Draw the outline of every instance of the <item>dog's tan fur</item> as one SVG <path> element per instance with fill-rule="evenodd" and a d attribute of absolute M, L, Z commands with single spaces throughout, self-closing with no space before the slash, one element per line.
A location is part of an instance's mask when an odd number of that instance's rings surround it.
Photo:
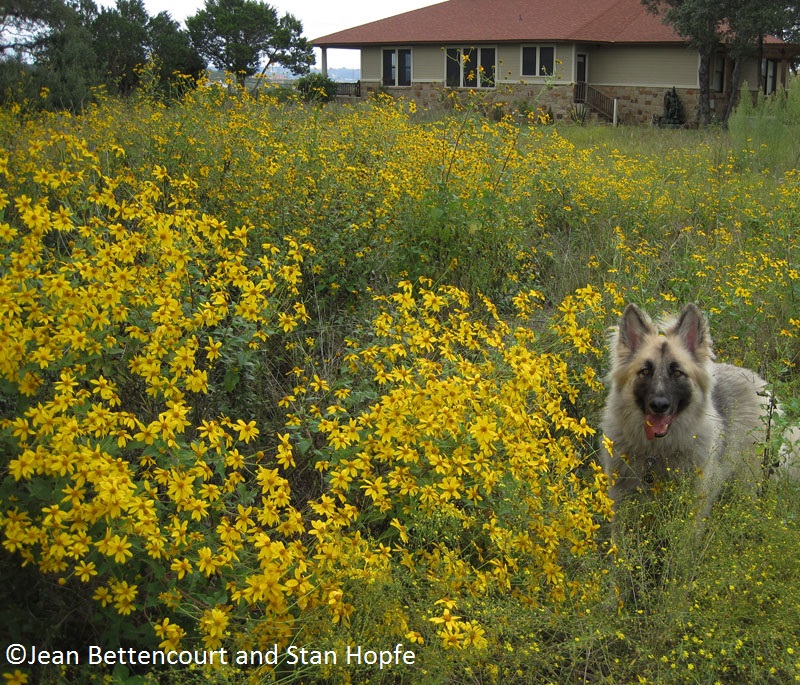
<path fill-rule="evenodd" d="M 733 478 L 756 484 L 762 476 L 763 445 L 767 437 L 768 420 L 774 410 L 764 379 L 749 369 L 715 362 L 711 338 L 703 316 L 694 304 L 685 306 L 677 317 L 656 324 L 635 305 L 628 305 L 611 340 L 610 390 L 602 413 L 601 429 L 613 443 L 612 451 L 601 449 L 602 467 L 613 483 L 609 494 L 615 503 L 637 490 L 648 492 L 658 481 L 677 473 L 697 475 L 697 511 L 702 517 L 708 514 L 723 485 Z"/>

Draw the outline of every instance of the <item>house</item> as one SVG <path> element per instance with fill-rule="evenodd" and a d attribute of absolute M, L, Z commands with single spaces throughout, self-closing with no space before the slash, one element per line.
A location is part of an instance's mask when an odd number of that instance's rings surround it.
<path fill-rule="evenodd" d="M 629 122 L 649 122 L 664 113 L 664 95 L 675 88 L 686 113 L 695 112 L 699 94 L 699 54 L 658 17 L 647 11 L 639 0 L 450 0 L 328 35 L 311 42 L 322 51 L 322 69 L 325 74 L 329 47 L 361 50 L 361 98 L 380 89 L 431 106 L 441 101 L 443 92 L 485 91 L 489 100 L 511 108 L 533 103 L 550 108 L 557 119 L 563 117 L 575 103 L 585 103 L 608 116 Z M 754 91 L 760 87 L 766 94 L 786 85 L 789 64 L 800 52 L 800 47 L 769 36 L 763 43 L 761 54 L 743 66 L 742 77 Z M 721 44 L 712 64 L 712 108 L 723 107 L 733 65 Z"/>

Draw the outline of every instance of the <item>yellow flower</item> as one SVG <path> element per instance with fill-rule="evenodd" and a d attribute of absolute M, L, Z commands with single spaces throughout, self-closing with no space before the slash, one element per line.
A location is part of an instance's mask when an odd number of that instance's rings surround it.
<path fill-rule="evenodd" d="M 199 623 L 201 630 L 205 633 L 204 642 L 207 648 L 212 649 L 218 648 L 222 643 L 222 638 L 225 637 L 229 619 L 228 612 L 218 606 L 204 612 Z"/>
<path fill-rule="evenodd" d="M 111 592 L 106 586 L 101 586 L 96 589 L 93 598 L 100 603 L 102 607 L 105 607 L 112 601 Z"/>
<path fill-rule="evenodd" d="M 128 584 L 125 580 L 112 583 L 112 591 L 114 595 L 114 604 L 116 611 L 122 615 L 128 615 L 134 611 L 136 607 L 134 606 L 133 602 L 137 594 L 137 586 Z"/>
<path fill-rule="evenodd" d="M 89 562 L 81 561 L 76 565 L 75 570 L 76 573 L 82 582 L 89 582 L 92 577 L 96 576 L 98 572 L 94 563 L 95 562 Z"/>
<path fill-rule="evenodd" d="M 247 443 L 248 443 L 260 433 L 256 425 L 255 419 L 247 423 L 242 420 L 238 419 L 235 426 L 239 433 L 239 439 Z"/>
<path fill-rule="evenodd" d="M 128 535 L 122 536 L 116 534 L 112 534 L 110 528 L 103 539 L 95 543 L 96 547 L 105 555 L 113 558 L 116 563 L 125 563 L 133 554 L 130 549 L 132 544 L 128 541 Z"/>
<path fill-rule="evenodd" d="M 316 374 L 314 374 L 310 386 L 313 390 L 318 392 L 325 391 L 329 391 L 329 386 L 328 382 L 322 379 Z"/>
<path fill-rule="evenodd" d="M 216 572 L 217 567 L 212 550 L 207 545 L 198 549 L 198 558 L 197 565 L 199 570 L 207 576 L 209 576 Z"/>
<path fill-rule="evenodd" d="M 388 491 L 382 477 L 379 476 L 372 480 L 366 480 L 364 485 L 361 486 L 367 496 L 371 497 L 375 501 L 379 500 L 385 497 Z"/>
<path fill-rule="evenodd" d="M 158 647 L 164 650 L 178 650 L 181 639 L 186 636 L 186 632 L 180 625 L 172 623 L 169 618 L 164 618 L 161 622 L 154 625 L 154 631 L 157 637 L 161 639 Z"/>
<path fill-rule="evenodd" d="M 171 569 L 176 572 L 179 580 L 181 580 L 188 574 L 192 574 L 192 567 L 191 563 L 188 559 L 182 558 L 184 559 L 174 559 L 171 564 Z"/>
<path fill-rule="evenodd" d="M 293 454 L 293 449 L 290 442 L 290 437 L 288 433 L 282 434 L 277 435 L 279 442 L 277 457 L 277 461 L 285 468 L 289 468 L 294 466 L 295 462 Z"/>
<path fill-rule="evenodd" d="M 206 352 L 207 359 L 210 361 L 213 361 L 221 356 L 220 352 L 222 345 L 222 341 L 214 341 L 210 335 L 208 338 L 208 344 L 204 348 Z"/>
<path fill-rule="evenodd" d="M 469 429 L 470 433 L 476 441 L 482 450 L 488 450 L 494 442 L 498 439 L 499 435 L 497 431 L 497 427 L 495 422 L 487 416 L 479 416 L 471 425 Z"/>

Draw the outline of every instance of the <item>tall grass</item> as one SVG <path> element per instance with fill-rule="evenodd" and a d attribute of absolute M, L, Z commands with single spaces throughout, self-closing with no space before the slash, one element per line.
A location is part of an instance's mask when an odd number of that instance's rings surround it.
<path fill-rule="evenodd" d="M 629 300 L 656 312 L 695 300 L 707 312 L 720 359 L 759 368 L 783 398 L 797 394 L 800 180 L 795 170 L 741 152 L 736 133 L 678 131 L 522 126 L 510 119 L 490 121 L 468 109 L 432 119 L 410 104 L 381 97 L 356 107 L 326 106 L 209 88 L 167 108 L 156 100 L 102 101 L 80 117 L 1 111 L 0 432 L 4 458 L 0 491 L 6 640 L 57 650 L 96 644 L 158 650 L 280 651 L 280 662 L 256 668 L 233 664 L 197 676 L 240 683 L 251 677 L 284 682 L 784 682 L 800 676 L 800 599 L 790 572 L 798 563 L 798 494 L 789 484 L 768 485 L 759 499 L 732 491 L 714 513 L 705 547 L 695 551 L 679 544 L 691 534 L 685 483 L 626 509 L 622 538 L 609 540 L 607 483 L 594 461 L 606 363 L 604 334 Z M 381 651 L 401 643 L 416 654 L 412 665 L 292 663 L 289 646 L 344 655 L 348 645 Z M 5 669 L 10 681 L 100 678 L 103 668 L 34 666 Z M 192 681 L 194 670 L 154 669 L 153 680 Z M 116 669 L 117 678 L 146 676 L 149 668 Z"/>
<path fill-rule="evenodd" d="M 731 117 L 728 124 L 731 135 L 733 149 L 744 166 L 754 173 L 772 173 L 779 174 L 787 170 L 797 169 L 800 165 L 800 89 L 795 81 L 788 90 L 783 90 L 770 97 L 766 97 L 759 93 L 758 97 L 753 99 L 744 84 L 739 105 Z"/>

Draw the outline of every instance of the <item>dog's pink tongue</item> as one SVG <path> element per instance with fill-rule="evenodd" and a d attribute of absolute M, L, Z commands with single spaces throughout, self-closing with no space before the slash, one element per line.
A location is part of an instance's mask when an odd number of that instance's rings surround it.
<path fill-rule="evenodd" d="M 661 415 L 645 414 L 645 431 L 647 439 L 652 440 L 658 437 L 664 437 L 667 433 L 671 424 L 676 416 L 672 415 Z"/>

